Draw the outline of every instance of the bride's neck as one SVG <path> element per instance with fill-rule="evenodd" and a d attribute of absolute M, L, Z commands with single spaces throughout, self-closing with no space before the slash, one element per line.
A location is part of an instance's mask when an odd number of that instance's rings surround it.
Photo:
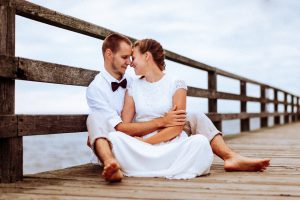
<path fill-rule="evenodd" d="M 148 71 L 144 76 L 146 80 L 146 81 L 151 82 L 156 82 L 160 80 L 164 75 L 164 73 L 156 66 L 154 67 L 152 67 L 151 70 Z"/>

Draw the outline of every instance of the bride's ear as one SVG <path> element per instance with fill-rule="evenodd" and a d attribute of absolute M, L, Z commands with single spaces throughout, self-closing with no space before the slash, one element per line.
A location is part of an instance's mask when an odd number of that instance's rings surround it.
<path fill-rule="evenodd" d="M 152 56 L 150 52 L 147 51 L 145 54 L 146 61 L 150 61 L 149 60 L 151 57 Z"/>

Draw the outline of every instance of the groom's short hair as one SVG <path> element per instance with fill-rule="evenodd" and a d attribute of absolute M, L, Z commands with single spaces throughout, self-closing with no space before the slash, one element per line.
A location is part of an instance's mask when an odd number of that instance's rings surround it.
<path fill-rule="evenodd" d="M 105 38 L 105 39 L 102 45 L 102 50 L 103 56 L 107 49 L 109 49 L 114 53 L 118 51 L 120 46 L 120 44 L 122 41 L 126 43 L 131 46 L 132 46 L 132 43 L 127 37 L 117 33 L 113 33 L 109 35 Z"/>

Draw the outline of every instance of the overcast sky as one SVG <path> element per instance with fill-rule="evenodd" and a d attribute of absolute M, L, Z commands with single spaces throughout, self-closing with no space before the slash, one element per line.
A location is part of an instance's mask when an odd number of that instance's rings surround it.
<path fill-rule="evenodd" d="M 286 90 L 300 96 L 300 11 L 300 0 L 171 0 L 167 1 L 155 0 L 148 1 L 126 0 L 112 0 L 108 1 L 92 0 L 33 0 L 32 2 L 71 16 L 79 18 L 138 39 L 147 38 L 153 38 L 161 42 L 164 48 L 218 68 Z M 99 40 L 61 29 L 29 20 L 18 16 L 16 22 L 16 56 L 17 56 L 98 70 L 103 70 L 103 64 L 100 49 L 102 42 Z M 18 81 L 16 89 L 16 113 L 86 113 L 85 87 L 64 86 Z M 179 75 L 191 86 L 207 88 L 206 73 L 196 70 L 186 68 L 172 62 L 167 62 L 167 72 Z M 239 82 L 220 78 L 219 90 L 228 92 L 239 93 Z M 239 102 L 228 102 L 232 107 L 219 108 L 219 112 L 239 112 Z M 249 84 L 249 95 L 258 96 L 259 87 Z M 201 100 L 201 106 L 197 104 L 202 111 L 207 112 L 207 100 Z M 189 100 L 187 104 L 195 104 L 194 100 Z M 259 105 L 255 106 L 259 109 Z"/>

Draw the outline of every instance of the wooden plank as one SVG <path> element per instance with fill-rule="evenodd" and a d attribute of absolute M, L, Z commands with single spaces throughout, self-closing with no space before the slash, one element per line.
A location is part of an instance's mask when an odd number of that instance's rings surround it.
<path fill-rule="evenodd" d="M 17 64 L 14 58 L 2 55 L 0 55 L 0 78 L 10 78 L 14 79 L 16 78 Z"/>
<path fill-rule="evenodd" d="M 292 103 L 288 103 L 288 101 L 286 104 L 284 100 L 280 101 L 281 100 L 277 100 L 273 99 L 275 100 L 270 99 L 266 99 L 266 100 L 262 102 L 269 103 L 275 103 L 273 104 L 277 103 L 275 104 L 281 104 L 292 105 Z"/>
<path fill-rule="evenodd" d="M 188 88 L 187 95 L 190 96 L 195 97 L 199 97 L 211 99 L 222 99 L 233 100 L 237 100 L 245 102 L 248 101 L 259 102 L 263 101 L 260 98 L 244 96 L 244 95 L 242 96 L 240 95 L 223 92 L 217 92 L 217 91 L 213 93 L 209 92 L 209 90 L 205 89 L 188 86 Z"/>
<path fill-rule="evenodd" d="M 267 111 L 266 109 L 266 105 L 265 101 L 266 97 L 266 88 L 265 86 L 261 86 L 260 88 L 261 94 L 260 96 L 262 100 L 261 105 L 261 112 L 265 112 Z M 260 126 L 263 127 L 268 127 L 268 118 L 266 117 L 261 117 L 260 120 Z"/>
<path fill-rule="evenodd" d="M 217 90 L 217 76 L 216 72 L 208 72 L 208 89 L 210 93 L 210 94 L 215 95 L 215 94 Z M 209 113 L 216 113 L 218 112 L 217 105 L 217 99 L 208 99 L 208 109 Z M 213 120 L 214 124 L 219 131 L 222 131 L 222 121 L 214 121 Z"/>
<path fill-rule="evenodd" d="M 13 114 L 14 112 L 15 107 L 14 106 L 15 96 L 14 92 L 15 88 L 15 84 L 14 80 L 0 78 L 0 115 Z"/>
<path fill-rule="evenodd" d="M 16 136 L 43 135 L 50 134 L 71 133 L 87 131 L 86 128 L 86 121 L 87 115 L 4 115 L 0 116 L 1 121 L 0 126 L 0 138 Z M 224 120 L 228 120 L 239 119 L 243 120 L 247 119 L 254 118 L 277 116 L 281 116 L 298 115 L 295 113 L 278 113 L 280 112 L 272 113 L 265 112 L 263 113 L 207 113 L 205 114 L 214 122 L 218 122 Z M 7 130 L 11 130 L 14 132 L 7 132 Z M 15 134 L 17 130 L 18 134 Z"/>
<path fill-rule="evenodd" d="M 59 84 L 69 85 L 84 86 L 88 86 L 89 84 L 99 72 L 99 71 L 92 70 L 64 65 L 29 59 L 18 57 L 0 56 L 0 77 L 22 80 L 26 80 Z"/>
<path fill-rule="evenodd" d="M 22 180 L 23 176 L 23 142 L 22 137 L 14 137 L 10 138 L 1 138 L 0 141 L 0 164 L 1 162 L 0 169 L 0 183 L 10 183 Z"/>
<path fill-rule="evenodd" d="M 16 14 L 34 20 L 47 24 L 65 29 L 92 37 L 102 39 L 102 40 L 108 35 L 114 32 L 113 31 L 79 19 L 66 15 L 38 5 L 27 1 L 21 0 L 16 0 Z"/>
<path fill-rule="evenodd" d="M 87 131 L 86 124 L 86 120 L 87 116 L 85 115 L 19 115 L 18 118 L 18 136 L 39 135 L 52 134 L 63 133 L 67 133 L 82 132 Z"/>
<path fill-rule="evenodd" d="M 298 96 L 297 99 L 297 114 L 298 112 L 297 117 L 297 121 L 299 121 L 300 119 L 300 99 Z"/>
<path fill-rule="evenodd" d="M 276 89 L 273 90 L 274 94 L 274 112 L 278 112 L 278 90 Z M 280 116 L 274 116 L 274 124 L 276 125 L 280 124 Z"/>
<path fill-rule="evenodd" d="M 295 108 L 293 107 L 295 107 L 295 103 L 294 100 L 295 96 L 291 95 L 291 112 L 294 113 L 295 112 Z M 291 120 L 293 122 L 297 121 L 296 120 L 296 115 L 292 115 Z"/>
<path fill-rule="evenodd" d="M 284 95 L 284 112 L 288 113 L 286 112 L 288 112 L 287 97 L 288 93 L 285 92 Z M 286 115 L 284 117 L 284 123 L 289 123 L 289 117 L 290 116 Z"/>
<path fill-rule="evenodd" d="M 22 179 L 23 173 L 23 145 L 21 137 L 14 137 L 10 138 L 0 138 L 0 183 L 15 182 Z M 5 56 L 14 57 L 15 55 L 15 9 L 13 6 L 15 0 L 1 0 L 0 3 L 0 54 Z M 15 81 L 10 79 L 0 78 L 0 115 L 9 115 L 14 114 L 15 106 Z M 12 66 L 3 65 L 1 62 L 1 75 L 7 75 L 11 74 L 10 67 Z M 7 136 L 15 134 L 15 127 L 14 130 L 7 130 L 10 131 L 14 131 L 11 133 L 5 133 L 6 137 Z M 3 129 L 1 132 L 3 133 Z"/>
<path fill-rule="evenodd" d="M 2 0 L 0 3 L 1 10 L 0 11 L 0 19 L 1 17 L 0 24 L 0 55 L 14 56 L 15 50 L 15 11 L 13 7 L 12 8 L 13 0 Z"/>
<path fill-rule="evenodd" d="M 300 152 L 299 143 L 300 135 L 296 133 L 300 128 L 300 123 L 294 123 L 292 124 L 251 132 L 251 134 L 243 134 L 233 137 L 229 137 L 225 140 L 229 146 L 237 152 L 250 157 L 263 157 L 267 156 L 271 158 L 271 166 L 264 172 L 225 172 L 223 168 L 223 161 L 216 156 L 209 175 L 187 180 L 171 180 L 160 178 L 149 178 L 125 177 L 121 183 L 111 184 L 106 183 L 99 175 L 101 172 L 101 168 L 91 164 L 31 175 L 26 175 L 23 182 L 19 182 L 14 184 L 0 184 L 0 198 L 5 199 L 54 199 L 52 198 L 63 199 L 138 199 L 245 199 L 261 200 L 262 199 L 299 199 L 300 195 L 300 173 L 298 167 L 300 163 Z"/>
<path fill-rule="evenodd" d="M 14 115 L 0 115 L 0 138 L 15 137 L 17 136 L 17 117 Z"/>
<path fill-rule="evenodd" d="M 15 124 L 17 123 L 18 136 L 41 135 L 53 134 L 68 133 L 82 132 L 87 131 L 86 126 L 86 121 L 87 115 L 14 115 L 12 116 L 0 116 L 0 119 L 6 119 L 3 121 L 10 122 L 11 129 L 15 128 Z M 261 117 L 274 116 L 287 115 L 290 113 L 209 113 L 205 114 L 214 122 L 218 122 L 224 120 L 241 119 L 245 119 Z M 0 137 L 10 137 L 16 134 L 15 133 L 12 135 L 5 135 Z M 2 126 L 8 126 L 6 122 L 1 122 L 6 124 Z M 16 120 L 17 122 L 13 121 Z"/>
<path fill-rule="evenodd" d="M 213 121 L 231 120 L 236 119 L 241 119 L 258 118 L 264 118 L 274 116 L 278 116 L 283 115 L 285 116 L 290 114 L 288 113 L 282 113 L 276 112 L 278 113 L 271 113 L 265 112 L 263 113 L 207 113 L 206 115 Z"/>
<path fill-rule="evenodd" d="M 38 81 L 42 82 L 62 84 L 67 85 L 88 86 L 89 84 L 99 72 L 98 71 L 90 70 L 63 65 L 45 62 L 22 58 L 18 58 L 19 61 L 17 78 L 23 80 Z"/>
<path fill-rule="evenodd" d="M 241 132 L 245 131 L 249 131 L 250 129 L 250 119 L 248 118 L 246 119 L 241 119 L 240 122 L 240 130 Z M 245 81 L 240 81 L 240 95 L 243 97 L 247 95 L 247 85 Z M 240 104 L 240 109 L 241 113 L 246 113 L 247 111 L 247 101 L 241 101 Z"/>
<path fill-rule="evenodd" d="M 188 86 L 187 95 L 193 97 L 211 98 L 214 98 L 212 94 L 206 89 L 199 88 Z"/>
<path fill-rule="evenodd" d="M 266 102 L 265 98 L 264 100 L 263 100 L 259 98 L 246 96 L 246 95 L 241 96 L 241 95 L 234 94 L 222 92 L 216 92 L 216 98 L 220 99 L 237 100 L 244 102 L 248 101 L 259 102 Z"/>

